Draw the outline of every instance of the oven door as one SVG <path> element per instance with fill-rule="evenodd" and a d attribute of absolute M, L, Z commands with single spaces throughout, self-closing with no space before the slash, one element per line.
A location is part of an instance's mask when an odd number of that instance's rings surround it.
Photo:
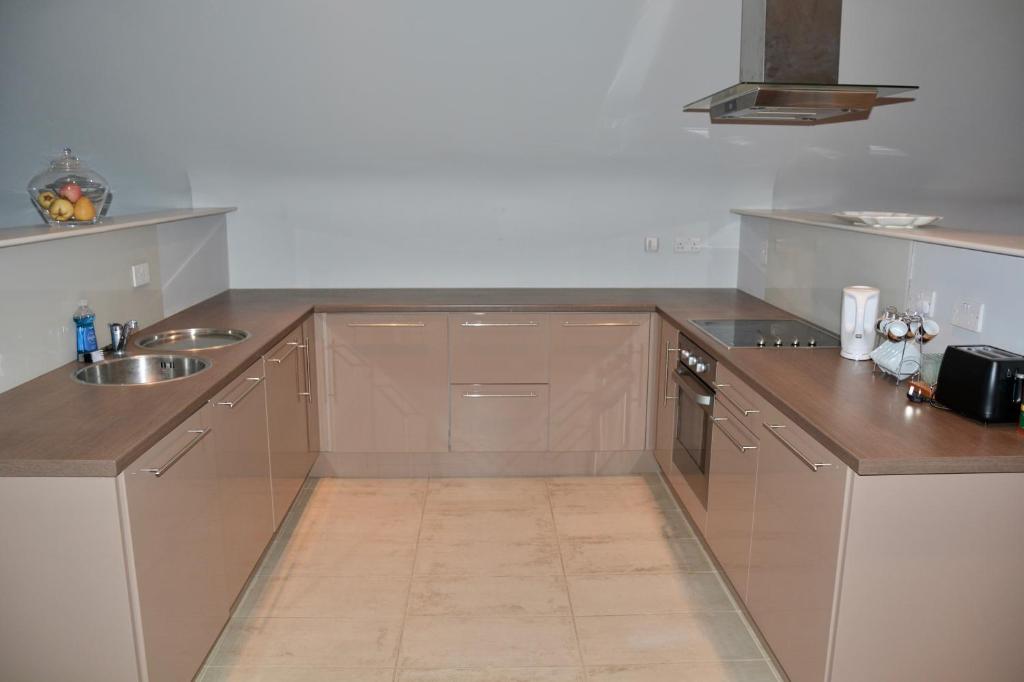
<path fill-rule="evenodd" d="M 673 462 L 700 501 L 706 508 L 708 500 L 708 472 L 710 468 L 710 459 L 712 427 L 712 417 L 715 393 L 685 369 L 681 369 L 671 374 L 678 390 L 677 415 L 673 446 Z"/>

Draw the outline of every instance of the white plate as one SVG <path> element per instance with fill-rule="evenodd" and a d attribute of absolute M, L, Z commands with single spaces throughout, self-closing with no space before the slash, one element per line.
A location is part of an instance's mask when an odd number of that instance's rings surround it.
<path fill-rule="evenodd" d="M 846 211 L 832 214 L 836 217 L 854 224 L 861 224 L 873 227 L 892 229 L 907 229 L 929 225 L 937 222 L 943 218 L 936 216 L 926 216 L 906 213 L 863 211 Z"/>

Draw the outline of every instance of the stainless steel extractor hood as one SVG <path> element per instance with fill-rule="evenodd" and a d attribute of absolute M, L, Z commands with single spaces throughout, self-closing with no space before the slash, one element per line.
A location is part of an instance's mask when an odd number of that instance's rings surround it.
<path fill-rule="evenodd" d="M 844 85 L 838 83 L 842 0 L 743 0 L 741 42 L 740 83 L 687 105 L 683 111 L 710 113 L 712 123 L 795 125 L 814 125 L 867 119 L 874 107 L 913 100 L 893 96 L 915 90 L 917 86 L 867 85 Z"/>

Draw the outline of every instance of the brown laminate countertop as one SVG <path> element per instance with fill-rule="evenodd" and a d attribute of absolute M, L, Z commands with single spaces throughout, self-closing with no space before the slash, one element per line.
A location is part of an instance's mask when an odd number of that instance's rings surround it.
<path fill-rule="evenodd" d="M 792 317 L 773 306 L 735 289 L 369 289 L 355 290 L 290 289 L 284 290 L 230 290 L 143 329 L 139 335 L 164 330 L 208 326 L 246 329 L 253 334 L 245 343 L 198 353 L 214 361 L 212 368 L 187 380 L 151 386 L 88 386 L 72 381 L 71 374 L 79 365 L 71 363 L 0 394 L 0 476 L 115 476 L 231 382 L 311 312 L 527 311 L 656 312 L 684 331 L 861 475 L 952 473 L 1024 472 L 1024 438 L 1013 425 L 984 425 L 926 405 L 910 404 L 892 381 L 872 373 L 871 363 L 842 360 L 837 349 L 726 349 L 690 323 L 689 319 Z"/>

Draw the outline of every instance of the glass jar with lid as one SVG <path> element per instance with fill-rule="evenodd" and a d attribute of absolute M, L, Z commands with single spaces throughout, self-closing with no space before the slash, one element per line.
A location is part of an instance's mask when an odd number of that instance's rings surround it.
<path fill-rule="evenodd" d="M 105 215 L 112 197 L 107 181 L 100 175 L 83 164 L 72 152 L 70 148 L 65 148 L 61 154 L 52 161 L 47 169 L 32 178 L 27 187 L 33 205 L 48 224 L 58 226 L 71 226 L 93 224 Z"/>

